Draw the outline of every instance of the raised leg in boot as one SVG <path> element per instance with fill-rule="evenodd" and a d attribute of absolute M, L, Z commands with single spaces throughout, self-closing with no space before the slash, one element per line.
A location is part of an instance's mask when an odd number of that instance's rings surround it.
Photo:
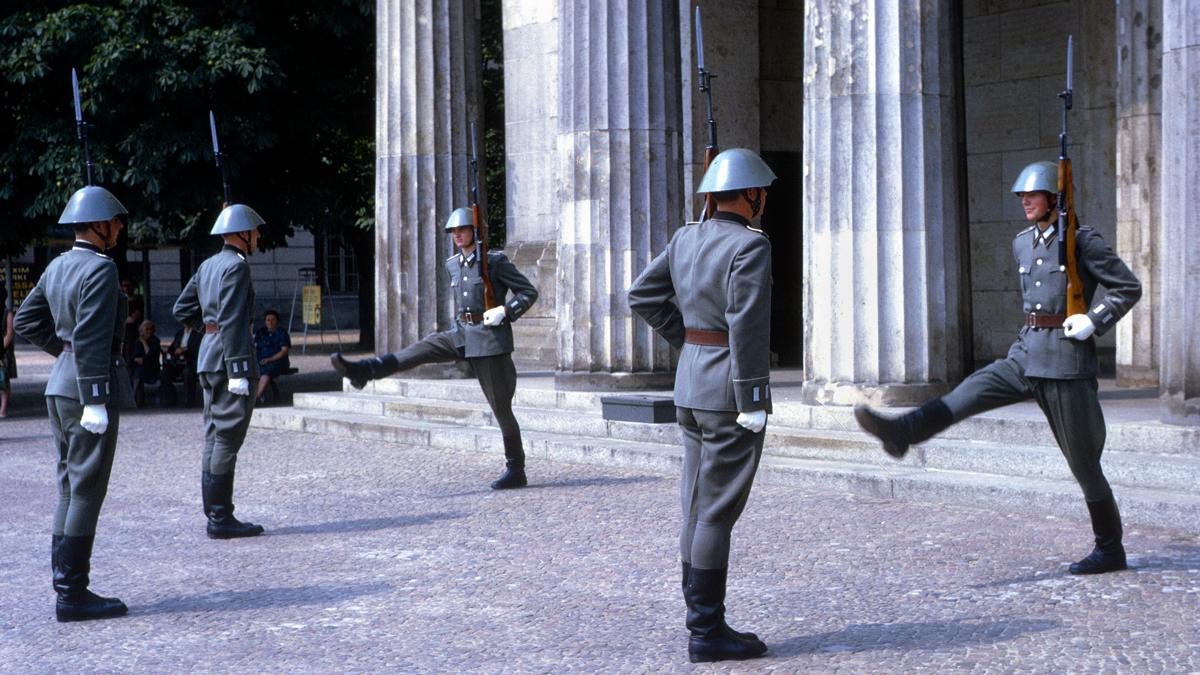
<path fill-rule="evenodd" d="M 380 379 L 398 371 L 398 365 L 396 357 L 390 354 L 384 356 L 352 361 L 346 360 L 339 351 L 331 354 L 331 362 L 334 369 L 342 377 L 348 379 L 353 387 L 357 389 L 363 388 L 368 381 Z"/>
<path fill-rule="evenodd" d="M 866 404 L 857 404 L 854 409 L 854 415 L 861 428 L 882 441 L 884 450 L 895 459 L 903 458 L 911 445 L 925 441 L 950 426 L 953 421 L 951 411 L 940 398 L 928 402 L 917 409 L 896 417 L 890 417 L 881 414 Z"/>
<path fill-rule="evenodd" d="M 234 517 L 234 508 L 232 497 L 234 473 L 216 475 L 207 472 L 202 479 L 207 519 L 207 537 L 215 539 L 224 539 L 250 537 L 262 534 L 265 529 L 260 525 L 240 521 Z"/>
<path fill-rule="evenodd" d="M 52 560 L 53 586 L 57 594 L 56 607 L 56 617 L 59 622 L 80 621 L 118 617 L 127 613 L 128 607 L 117 598 L 102 597 L 88 590 L 91 555 L 95 536 L 68 536 L 54 535 L 52 539 Z"/>
<path fill-rule="evenodd" d="M 684 593 L 687 609 L 687 626 L 689 630 L 689 660 L 694 663 L 728 660 L 743 660 L 757 658 L 766 653 L 768 647 L 752 634 L 733 631 L 725 622 L 725 605 L 727 569 L 709 570 L 692 567 L 689 571 Z"/>
<path fill-rule="evenodd" d="M 1126 555 L 1122 542 L 1122 526 L 1119 512 L 1114 498 L 1110 496 L 1106 499 L 1087 503 L 1095 538 L 1095 547 L 1087 557 L 1071 565 L 1069 569 L 1070 573 L 1076 575 L 1097 574 L 1127 569 Z"/>

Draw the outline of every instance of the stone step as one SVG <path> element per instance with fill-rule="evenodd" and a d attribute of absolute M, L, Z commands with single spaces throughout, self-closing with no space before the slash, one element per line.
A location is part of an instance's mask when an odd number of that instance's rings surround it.
<path fill-rule="evenodd" d="M 1086 513 L 1077 485 L 1071 480 L 1001 475 L 958 470 L 936 470 L 901 463 L 871 464 L 765 453 L 756 481 L 811 490 L 843 492 L 884 498 L 992 507 L 997 509 L 1085 519 Z M 502 441 L 497 429 L 466 424 L 352 413 L 326 409 L 268 408 L 256 410 L 250 424 L 255 427 L 329 434 L 445 449 L 486 452 L 503 457 Z M 523 434 L 528 457 L 633 468 L 672 473 L 680 469 L 682 449 L 674 444 L 528 430 Z M 1161 489 L 1122 487 L 1117 494 L 1127 523 L 1187 529 L 1200 527 L 1200 495 Z M 536 464 L 530 470 L 536 483 Z"/>
<path fill-rule="evenodd" d="M 764 452 L 772 456 L 852 463 L 865 466 L 894 467 L 898 465 L 921 469 L 994 474 L 1000 476 L 1073 481 L 1069 468 L 1056 445 L 1018 446 L 988 442 L 941 438 L 913 448 L 901 463 L 882 452 L 877 441 L 860 431 L 836 431 L 783 427 L 772 420 L 769 426 Z M 296 393 L 294 400 L 296 408 L 484 427 L 497 426 L 485 401 L 448 405 L 448 401 L 387 394 L 346 393 Z M 513 410 L 524 431 L 678 445 L 682 444 L 679 429 L 676 424 L 646 424 L 605 420 L 596 411 L 518 406 Z M 1115 451 L 1105 451 L 1104 469 L 1112 485 L 1189 492 L 1200 484 L 1200 458 Z"/>
<path fill-rule="evenodd" d="M 1054 447 L 1053 434 L 1039 411 L 1024 410 L 1020 415 L 1008 408 L 982 414 L 955 425 L 941 434 L 939 438 L 995 443 L 1010 447 Z M 1200 445 L 1200 427 L 1170 425 L 1151 421 L 1109 422 L 1105 453 L 1112 451 L 1166 455 L 1195 455 Z M 475 379 L 440 380 L 396 378 L 392 377 L 370 383 L 361 392 L 439 400 L 486 403 Z M 776 402 L 771 421 L 772 427 L 795 428 L 859 433 L 851 408 L 843 406 L 813 406 L 791 401 Z M 557 391 L 548 387 L 518 387 L 513 405 L 520 407 L 572 410 L 600 414 L 602 393 L 579 391 Z M 668 397 L 671 392 L 644 392 Z M 346 392 L 356 392 L 344 381 Z"/>

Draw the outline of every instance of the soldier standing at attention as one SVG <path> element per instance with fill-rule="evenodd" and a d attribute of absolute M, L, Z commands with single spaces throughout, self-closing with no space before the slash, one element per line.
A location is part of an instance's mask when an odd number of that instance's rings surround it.
<path fill-rule="evenodd" d="M 1007 356 L 972 374 L 948 394 L 897 418 L 883 416 L 864 404 L 856 407 L 854 415 L 863 429 L 880 439 L 886 452 L 897 458 L 903 457 L 910 445 L 925 441 L 955 423 L 982 412 L 1033 398 L 1038 402 L 1072 473 L 1083 490 L 1095 537 L 1094 551 L 1069 567 L 1070 574 L 1094 574 L 1126 569 L 1120 514 L 1100 462 L 1107 431 L 1097 395 L 1097 362 L 1093 337 L 1108 331 L 1141 298 L 1141 284 L 1095 229 L 1079 226 L 1076 237 L 1078 266 L 1087 313 L 1065 316 L 1068 271 L 1058 260 L 1064 234 L 1056 231 L 1058 166 L 1044 160 L 1025 167 L 1011 189 L 1019 197 L 1027 220 L 1036 224 L 1017 233 L 1012 245 L 1023 296 L 1024 324 Z M 1097 284 L 1103 285 L 1107 292 L 1093 305 Z"/>
<path fill-rule="evenodd" d="M 736 632 L 725 623 L 724 608 L 731 531 L 746 504 L 763 447 L 767 415 L 771 412 L 769 373 L 771 290 L 771 247 L 767 238 L 750 221 L 763 212 L 767 189 L 776 176 L 757 154 L 745 149 L 729 149 L 714 157 L 697 191 L 714 195 L 717 209 L 710 219 L 683 227 L 634 282 L 628 294 L 630 307 L 680 352 L 674 390 L 677 417 L 685 439 L 681 494 L 684 519 L 680 545 L 691 662 L 755 658 L 765 653 L 768 647 L 753 634 Z"/>
<path fill-rule="evenodd" d="M 127 370 L 120 356 L 127 312 L 126 299 L 118 285 L 117 265 L 103 253 L 116 244 L 127 211 L 113 195 L 99 186 L 87 186 L 72 195 L 58 223 L 71 225 L 76 233 L 73 247 L 52 261 L 14 317 L 15 332 L 56 358 L 45 391 L 50 423 L 56 445 L 59 498 L 53 521 L 51 560 L 58 622 L 100 619 L 125 615 L 128 607 L 118 599 L 101 597 L 88 590 L 91 556 L 99 513 L 106 495 L 118 436 L 119 408 L 132 403 Z"/>
<path fill-rule="evenodd" d="M 511 408 L 518 377 L 511 356 L 514 347 L 511 323 L 521 317 L 538 298 L 538 291 L 502 252 L 487 251 L 487 267 L 499 306 L 484 310 L 484 284 L 481 276 L 472 209 L 463 206 L 453 212 L 443 228 L 451 234 L 459 252 L 444 261 L 456 313 L 452 330 L 434 333 L 396 353 L 355 361 L 346 361 L 339 352 L 331 356 L 333 368 L 359 390 L 370 380 L 380 379 L 424 364 L 466 360 L 471 366 L 501 430 L 505 449 L 506 469 L 499 479 L 491 483 L 492 490 L 526 487 L 525 459 L 519 426 Z M 504 302 L 510 290 L 513 298 Z"/>
<path fill-rule="evenodd" d="M 232 497 L 237 456 L 245 438 L 255 400 L 250 394 L 250 382 L 258 378 L 258 367 L 251 329 L 254 295 L 251 273 L 246 257 L 256 250 L 259 236 L 258 227 L 265 222 L 253 209 L 240 203 L 224 207 L 210 233 L 221 236 L 225 243 L 219 252 L 202 263 L 177 300 L 173 312 L 178 321 L 204 332 L 199 352 L 197 370 L 203 392 L 205 441 L 202 457 L 202 499 L 207 521 L 207 534 L 210 538 L 223 539 L 255 536 L 263 533 L 263 526 L 240 521 L 234 517 Z"/>

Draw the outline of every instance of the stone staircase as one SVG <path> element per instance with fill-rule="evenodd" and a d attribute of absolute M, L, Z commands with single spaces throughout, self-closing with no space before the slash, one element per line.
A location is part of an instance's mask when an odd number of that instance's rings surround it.
<path fill-rule="evenodd" d="M 1084 519 L 1086 513 L 1080 493 L 1040 413 L 1016 407 L 979 416 L 955 426 L 931 442 L 913 448 L 901 463 L 886 456 L 875 441 L 858 430 L 849 408 L 810 406 L 783 400 L 770 419 L 764 455 L 757 480 L 815 490 L 845 492 L 877 497 L 978 506 Z M 252 422 L 254 427 L 340 435 L 398 443 L 503 454 L 500 434 L 475 379 L 443 380 L 389 378 L 369 384 L 364 390 L 323 393 L 297 393 L 293 407 L 256 409 Z M 554 390 L 548 377 L 534 387 L 523 378 L 514 403 L 530 462 L 531 481 L 537 482 L 537 458 L 675 472 L 681 461 L 678 425 L 609 421 L 601 418 L 601 393 Z M 1154 421 L 1110 421 L 1104 464 L 1127 523 L 1200 530 L 1200 428 L 1168 426 Z"/>

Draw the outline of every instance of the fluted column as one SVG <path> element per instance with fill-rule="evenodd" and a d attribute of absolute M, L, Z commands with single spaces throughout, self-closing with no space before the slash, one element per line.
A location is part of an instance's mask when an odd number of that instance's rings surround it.
<path fill-rule="evenodd" d="M 1189 0 L 1163 0 L 1162 217 L 1161 285 L 1162 343 L 1159 371 L 1163 418 L 1167 422 L 1200 425 L 1200 205 L 1200 135 L 1196 131 L 1200 126 L 1200 15 Z"/>
<path fill-rule="evenodd" d="M 1158 240 L 1161 198 L 1162 131 L 1161 127 L 1162 105 L 1162 0 L 1120 0 L 1117 4 L 1116 184 L 1117 250 L 1143 285 L 1143 298 L 1116 327 L 1116 372 L 1118 384 L 1125 386 L 1154 386 L 1158 385 L 1159 326 L 1158 252 L 1160 248 Z"/>
<path fill-rule="evenodd" d="M 557 196 L 559 208 L 557 315 L 559 340 L 556 382 L 561 388 L 667 386 L 670 382 L 670 348 L 628 310 L 626 289 L 654 255 L 664 248 L 682 210 L 678 15 L 676 3 L 666 0 L 560 0 L 560 96 L 558 146 L 559 187 Z"/>
<path fill-rule="evenodd" d="M 376 264 L 376 349 L 381 352 L 396 350 L 435 330 L 449 326 L 449 300 L 440 269 L 451 248 L 441 226 L 454 208 L 467 202 L 468 120 L 477 119 L 479 92 L 479 47 L 477 5 L 456 0 L 377 0 L 377 87 Z"/>
<path fill-rule="evenodd" d="M 803 392 L 806 402 L 847 404 L 864 398 L 882 404 L 914 403 L 943 391 L 964 376 L 970 352 L 970 311 L 967 297 L 960 112 L 957 68 L 960 34 L 957 3 L 947 0 L 923 2 L 808 0 L 805 14 L 804 157 L 805 382 Z"/>

